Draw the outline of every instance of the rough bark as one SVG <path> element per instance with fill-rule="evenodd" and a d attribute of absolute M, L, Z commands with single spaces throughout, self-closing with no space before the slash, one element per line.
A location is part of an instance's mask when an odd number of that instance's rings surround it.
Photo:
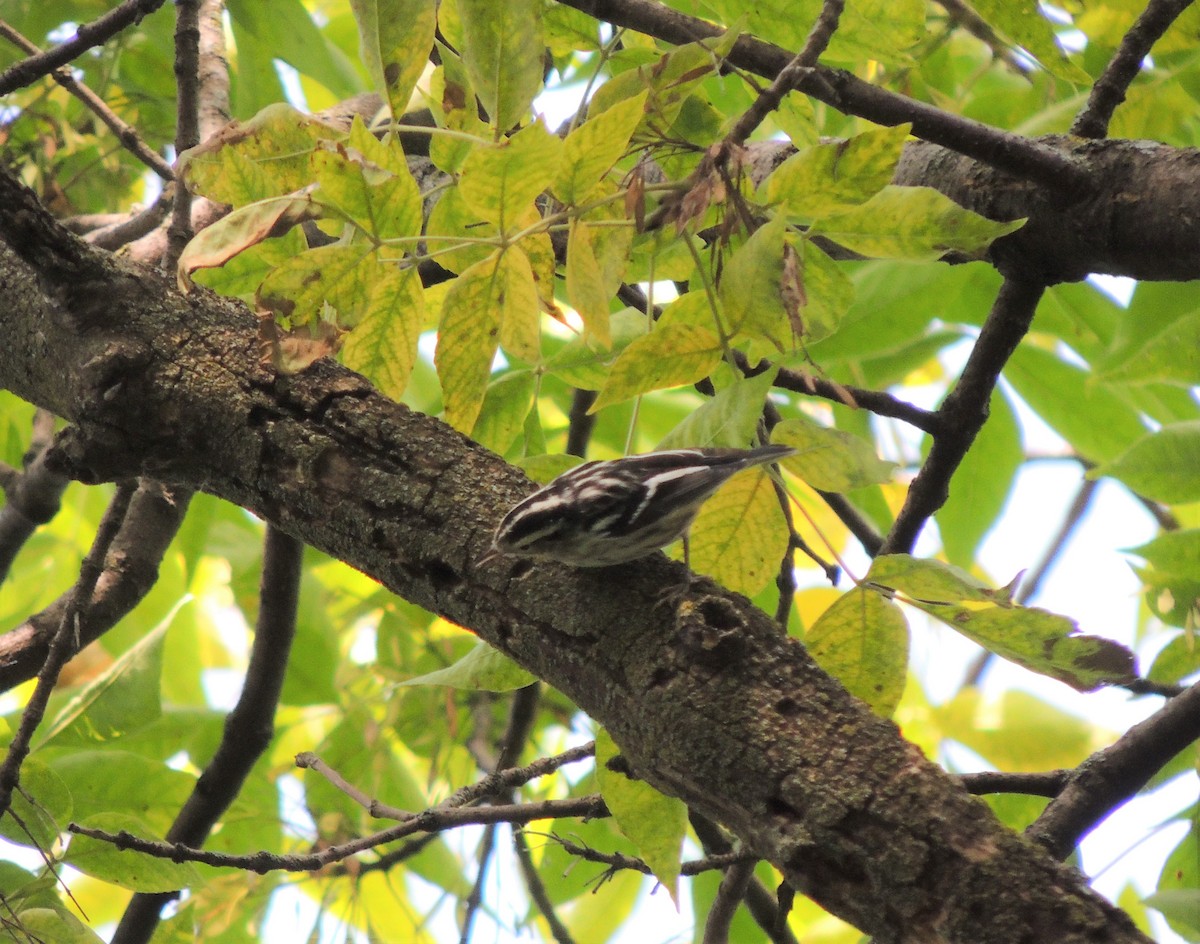
<path fill-rule="evenodd" d="M 1125 915 L 1089 890 L 1083 877 L 999 824 L 987 809 L 817 668 L 803 648 L 745 600 L 703 581 L 676 613 L 658 603 L 661 588 L 682 581 L 682 567 L 659 557 L 627 567 L 590 571 L 505 561 L 473 568 L 500 514 L 531 487 L 519 472 L 442 423 L 385 400 L 363 378 L 326 361 L 293 378 L 276 376 L 260 364 L 253 319 L 242 305 L 198 291 L 183 297 L 162 276 L 93 252 L 47 219 L 30 193 L 0 173 L 0 297 L 6 344 L 0 347 L 0 384 L 72 421 L 53 454 L 61 470 L 93 483 L 140 474 L 203 490 L 250 509 L 286 531 L 375 577 L 401 596 L 465 626 L 565 693 L 612 732 L 637 774 L 732 829 L 751 849 L 779 866 L 796 887 L 883 942 L 1145 942 Z"/>

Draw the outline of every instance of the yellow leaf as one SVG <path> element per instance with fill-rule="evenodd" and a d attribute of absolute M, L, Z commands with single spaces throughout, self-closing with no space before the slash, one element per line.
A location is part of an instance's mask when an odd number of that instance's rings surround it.
<path fill-rule="evenodd" d="M 496 276 L 500 254 L 496 253 L 464 271 L 452 284 L 444 300 L 434 360 L 442 386 L 446 421 L 460 431 L 470 432 L 482 406 L 498 341 L 505 280 Z"/>
<path fill-rule="evenodd" d="M 563 166 L 554 190 L 566 204 L 576 204 L 585 198 L 605 173 L 620 159 L 643 115 L 648 91 L 644 90 L 629 99 L 619 102 L 588 120 L 569 134 L 565 138 Z"/>
<path fill-rule="evenodd" d="M 382 392 L 393 399 L 399 399 L 406 387 L 417 356 L 417 344 L 424 320 L 424 304 L 420 281 L 415 269 L 401 269 L 395 265 L 377 263 L 372 256 L 370 279 L 370 294 L 367 313 L 349 335 L 342 350 L 343 362 L 350 368 L 363 374 Z"/>
<path fill-rule="evenodd" d="M 614 364 L 607 380 L 590 412 L 595 412 L 602 408 L 642 393 L 695 382 L 709 375 L 720 362 L 722 351 L 718 337 L 711 331 L 697 326 L 679 324 L 665 326 L 635 340 L 623 351 Z"/>

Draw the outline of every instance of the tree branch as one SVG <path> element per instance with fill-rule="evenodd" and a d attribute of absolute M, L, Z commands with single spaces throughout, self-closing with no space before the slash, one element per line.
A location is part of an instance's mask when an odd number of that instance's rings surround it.
<path fill-rule="evenodd" d="M 910 553 L 921 530 L 927 521 L 947 500 L 951 479 L 987 418 L 990 398 L 1004 365 L 1028 330 L 1038 303 L 1044 291 L 1044 285 L 1007 278 L 1002 287 L 957 383 L 938 411 L 940 431 L 921 470 L 910 486 L 908 494 L 881 551 L 885 554 Z"/>
<path fill-rule="evenodd" d="M 1116 109 L 1125 99 L 1127 90 L 1140 71 L 1142 63 L 1154 44 L 1191 4 L 1194 0 L 1150 0 L 1146 8 L 1123 38 L 1119 47 L 1102 74 L 1092 87 L 1086 105 L 1073 122 L 1070 133 L 1085 138 L 1104 138 L 1107 134 L 1110 121 Z"/>
<path fill-rule="evenodd" d="M 1066 858 L 1085 835 L 1118 806 L 1143 788 L 1168 762 L 1200 738 L 1200 683 L 1166 702 L 1157 713 L 1132 727 L 1113 744 L 1090 757 L 1072 772 L 1064 788 L 1028 829 L 1028 834 L 1046 847 L 1057 858 Z"/>
<path fill-rule="evenodd" d="M 0 75 L 0 96 L 6 95 L 65 65 L 90 48 L 102 44 L 126 27 L 138 23 L 141 19 L 157 10 L 165 0 L 125 0 L 119 6 L 93 21 L 78 28 L 74 37 L 49 50 L 16 63 Z"/>
<path fill-rule="evenodd" d="M 239 700 L 226 719 L 223 737 L 166 836 L 166 842 L 200 847 L 219 819 L 233 803 L 252 768 L 270 744 L 274 734 L 274 719 L 295 631 L 304 544 L 269 525 L 266 532 L 260 593 L 260 607 L 248 668 Z M 113 935 L 112 944 L 142 944 L 150 940 L 158 924 L 163 906 L 178 896 L 177 892 L 135 894 L 128 904 Z"/>

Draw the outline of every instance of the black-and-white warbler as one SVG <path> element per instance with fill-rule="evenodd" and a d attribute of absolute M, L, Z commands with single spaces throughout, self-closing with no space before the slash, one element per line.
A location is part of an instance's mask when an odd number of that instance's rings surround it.
<path fill-rule="evenodd" d="M 696 448 L 657 452 L 606 461 L 588 462 L 564 473 L 511 509 L 497 528 L 491 548 L 478 560 L 479 565 L 501 554 L 553 560 L 579 567 L 604 567 L 639 559 L 683 537 L 687 559 L 687 532 L 702 504 L 727 480 L 742 469 L 777 461 L 795 452 L 791 447 L 772 445 L 752 449 Z"/>

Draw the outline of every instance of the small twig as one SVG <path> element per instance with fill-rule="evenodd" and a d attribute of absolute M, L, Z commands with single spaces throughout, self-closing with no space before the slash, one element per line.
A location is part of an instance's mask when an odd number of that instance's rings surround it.
<path fill-rule="evenodd" d="M 129 25 L 135 24 L 161 6 L 165 0 L 126 0 L 120 5 L 90 23 L 81 25 L 77 30 L 75 36 L 49 50 L 16 63 L 0 75 L 0 96 L 6 95 L 65 65 L 90 48 L 100 45 Z"/>
<path fill-rule="evenodd" d="M 33 736 L 43 717 L 63 666 L 80 649 L 79 628 L 82 613 L 90 600 L 103 570 L 104 561 L 129 507 L 134 491 L 133 483 L 122 483 L 118 488 L 99 526 L 91 548 L 81 564 L 79 575 L 39 673 L 37 683 L 22 713 L 18 729 L 11 741 L 0 771 L 0 817 L 9 810 L 13 792 L 19 783 L 20 769 L 29 752 Z"/>
<path fill-rule="evenodd" d="M 171 184 L 165 187 L 153 204 L 132 216 L 119 222 L 93 231 L 84 236 L 85 241 L 98 248 L 113 251 L 143 237 L 157 228 L 171 211 L 174 204 L 175 185 Z"/>
<path fill-rule="evenodd" d="M 843 405 L 864 409 L 877 415 L 901 420 L 924 432 L 936 435 L 940 428 L 938 414 L 918 407 L 899 399 L 888 393 L 839 384 L 792 369 L 780 368 L 773 386 L 786 390 L 807 395 L 820 397 Z M 847 404 L 847 396 L 853 402 Z"/>
<path fill-rule="evenodd" d="M 1065 787 L 1028 829 L 1028 834 L 1048 848 L 1052 855 L 1062 859 L 1069 855 L 1081 839 L 1115 808 L 1141 790 L 1159 770 L 1200 737 L 1200 683 L 1165 703 L 1158 712 L 1132 727 L 1113 744 L 1090 757 L 1073 771 Z"/>
<path fill-rule="evenodd" d="M 61 506 L 61 498 L 69 483 L 69 479 L 47 467 L 46 458 L 53 432 L 54 416 L 46 411 L 37 410 L 29 448 L 26 452 L 21 471 L 4 467 L 3 488 L 6 500 L 4 507 L 0 509 L 0 584 L 5 580 L 17 555 L 39 526 L 52 520 Z"/>
<path fill-rule="evenodd" d="M 520 804 L 455 808 L 434 808 L 418 814 L 411 819 L 386 830 L 307 854 L 283 855 L 261 852 L 244 855 L 229 854 L 194 848 L 181 844 L 143 839 L 123 830 L 115 833 L 71 823 L 67 831 L 113 844 L 119 849 L 128 849 L 179 862 L 188 861 L 214 866 L 235 868 L 260 874 L 276 871 L 313 872 L 374 848 L 418 833 L 443 831 L 467 825 L 483 825 L 500 822 L 523 823 L 567 817 L 599 818 L 610 815 L 599 794 L 582 797 Z"/>
<path fill-rule="evenodd" d="M 938 411 L 940 430 L 920 471 L 910 486 L 907 497 L 882 548 L 882 553 L 910 553 L 925 522 L 946 502 L 951 479 L 987 418 L 990 400 L 1001 371 L 1018 344 L 1027 332 L 1045 287 L 1043 283 L 1023 281 L 1011 276 L 1006 278 L 957 383 Z"/>
<path fill-rule="evenodd" d="M 83 103 L 92 112 L 117 136 L 123 146 L 149 167 L 164 181 L 174 181 L 174 172 L 169 163 L 143 141 L 135 128 L 122 120 L 101 98 L 80 82 L 76 80 L 68 69 L 59 67 L 49 71 L 50 77 Z M 0 35 L 26 52 L 35 56 L 40 54 L 39 47 L 6 22 L 0 19 Z"/>
<path fill-rule="evenodd" d="M 653 875 L 653 872 L 645 862 L 638 858 L 619 853 L 606 853 L 578 844 L 554 835 L 548 837 L 559 844 L 569 854 L 590 862 L 607 865 L 611 871 L 627 870 L 639 872 L 646 875 Z M 708 871 L 723 870 L 740 863 L 758 861 L 757 857 L 747 852 L 732 852 L 725 854 L 709 856 L 702 859 L 686 861 L 681 864 L 680 872 L 681 876 L 693 876 Z"/>
<path fill-rule="evenodd" d="M 520 828 L 513 828 L 514 846 L 519 866 L 531 901 L 546 921 L 552 937 L 557 944 L 576 944 L 569 930 L 558 916 L 553 902 L 550 897 L 533 860 L 524 830 Z"/>
<path fill-rule="evenodd" d="M 974 10 L 961 0 L 938 0 L 939 5 L 945 9 L 951 22 L 961 27 L 989 47 L 995 57 L 1014 70 L 1027 76 L 1031 71 L 1030 66 L 1020 60 L 989 24 Z"/>
<path fill-rule="evenodd" d="M 364 809 L 371 817 L 396 821 L 407 821 L 415 815 L 411 812 L 388 805 L 376 799 L 368 796 L 347 780 L 336 770 L 323 761 L 319 756 L 311 752 L 303 752 L 295 756 L 295 765 L 299 768 L 310 769 L 326 779 L 333 787 L 347 796 Z"/>
<path fill-rule="evenodd" d="M 1099 79 L 1093 84 L 1086 105 L 1073 122 L 1070 133 L 1087 138 L 1099 139 L 1105 137 L 1115 109 L 1125 100 L 1127 90 L 1139 73 L 1143 61 L 1155 43 L 1191 4 L 1193 0 L 1150 0 L 1145 9 L 1122 39 L 1121 43 Z"/>
<path fill-rule="evenodd" d="M 588 413 L 598 396 L 598 391 L 576 389 L 573 394 L 571 406 L 568 417 L 568 428 L 565 454 L 585 458 L 590 440 L 597 418 L 596 414 Z"/>
<path fill-rule="evenodd" d="M 485 827 L 478 849 L 478 867 L 475 881 L 464 903 L 459 944 L 470 944 L 471 935 L 475 917 L 483 901 L 483 886 L 486 878 L 488 866 L 494 854 L 496 826 L 493 822 Z"/>
<path fill-rule="evenodd" d="M 820 496 L 835 515 L 859 542 L 868 556 L 875 557 L 881 552 L 884 540 L 874 526 L 845 496 L 838 493 L 826 492 L 818 490 Z"/>
<path fill-rule="evenodd" d="M 1072 770 L 1056 770 L 1037 773 L 1016 773 L 993 771 L 959 774 L 956 778 L 967 791 L 975 795 L 997 794 L 1001 793 L 1048 797 L 1053 798 L 1059 795 L 1073 774 Z"/>

